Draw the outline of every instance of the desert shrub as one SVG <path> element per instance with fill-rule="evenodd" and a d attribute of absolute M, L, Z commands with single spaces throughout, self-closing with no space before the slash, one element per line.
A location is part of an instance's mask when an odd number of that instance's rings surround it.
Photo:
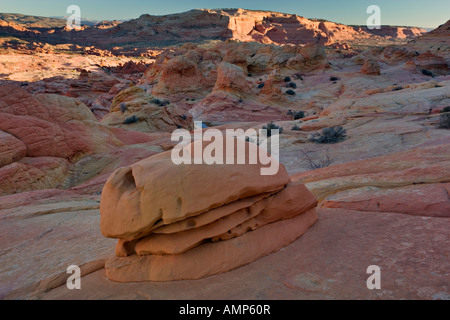
<path fill-rule="evenodd" d="M 330 76 L 330 81 L 338 81 L 339 79 L 339 78 L 332 76 L 331 78 Z"/>
<path fill-rule="evenodd" d="M 131 124 L 135 123 L 139 121 L 138 116 L 137 118 L 134 114 L 133 116 L 126 118 L 124 122 L 122 123 L 127 124 Z"/>
<path fill-rule="evenodd" d="M 187 120 L 187 116 L 186 115 L 182 115 L 181 118 L 183 120 Z"/>
<path fill-rule="evenodd" d="M 154 98 L 156 99 L 152 99 L 150 102 L 150 103 L 155 104 L 161 106 L 162 102 L 161 100 Z"/>
<path fill-rule="evenodd" d="M 252 74 L 250 73 L 247 74 L 248 77 L 252 77 Z"/>
<path fill-rule="evenodd" d="M 265 85 L 265 83 L 262 83 L 258 85 L 258 89 L 262 89 Z"/>
<path fill-rule="evenodd" d="M 305 112 L 303 111 L 299 111 L 295 113 L 294 114 L 294 120 L 296 120 L 301 119 L 305 117 Z"/>
<path fill-rule="evenodd" d="M 166 100 L 162 100 L 158 99 L 155 98 L 150 101 L 150 103 L 155 104 L 161 107 L 162 107 L 166 106 L 170 104 L 170 101 Z"/>
<path fill-rule="evenodd" d="M 291 88 L 296 89 L 297 87 L 297 85 L 293 82 L 289 82 L 291 83 L 287 84 L 287 88 Z"/>
<path fill-rule="evenodd" d="M 433 77 L 433 73 L 430 71 L 423 69 L 422 72 L 423 75 L 429 76 Z"/>
<path fill-rule="evenodd" d="M 8 41 L 10 45 L 15 46 L 19 45 L 21 42 L 17 39 L 12 39 Z"/>
<path fill-rule="evenodd" d="M 291 82 L 291 78 L 287 76 L 287 77 L 284 78 L 284 81 L 287 82 Z"/>
<path fill-rule="evenodd" d="M 445 106 L 441 112 L 442 113 L 450 112 L 450 106 L 447 106 L 446 108 Z"/>
<path fill-rule="evenodd" d="M 301 129 L 298 125 L 294 125 L 291 130 L 296 131 L 301 131 Z"/>
<path fill-rule="evenodd" d="M 283 132 L 283 128 L 273 123 L 275 122 L 270 122 L 266 124 L 268 125 L 262 126 L 264 127 L 262 128 L 267 130 L 267 137 L 271 137 L 272 133 L 272 130 L 279 130 L 279 134 L 282 134 Z"/>
<path fill-rule="evenodd" d="M 439 128 L 448 129 L 450 129 L 450 113 L 446 112 L 448 113 L 443 113 L 440 115 L 439 124 Z"/>
<path fill-rule="evenodd" d="M 121 103 L 120 106 L 120 110 L 122 113 L 126 113 L 124 112 L 127 111 L 127 106 L 123 103 Z"/>
<path fill-rule="evenodd" d="M 304 160 L 308 165 L 309 169 L 314 170 L 326 167 L 328 167 L 334 162 L 327 151 L 318 156 L 314 154 L 310 151 L 302 151 L 302 155 Z"/>
<path fill-rule="evenodd" d="M 310 141 L 317 143 L 323 144 L 332 143 L 337 143 L 342 141 L 346 139 L 346 131 L 343 127 L 339 126 L 334 127 L 325 128 L 322 130 L 322 134 L 317 133 L 311 137 Z"/>
<path fill-rule="evenodd" d="M 292 96 L 296 94 L 295 91 L 294 91 L 291 89 L 290 89 L 286 91 L 286 95 L 287 94 Z"/>

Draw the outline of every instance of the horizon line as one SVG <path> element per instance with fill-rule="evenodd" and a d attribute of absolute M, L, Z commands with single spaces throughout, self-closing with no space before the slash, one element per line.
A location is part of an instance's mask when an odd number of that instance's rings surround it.
<path fill-rule="evenodd" d="M 82 21 L 92 21 L 96 22 L 107 21 L 119 21 L 124 22 L 138 19 L 143 16 L 146 15 L 158 17 L 161 17 L 173 15 L 177 15 L 194 11 L 221 10 L 225 11 L 230 10 L 240 10 L 258 12 L 267 12 L 276 13 L 294 16 L 298 16 L 310 20 L 321 20 L 334 23 L 348 26 L 353 27 L 364 27 L 364 24 L 346 24 L 346 23 L 329 20 L 323 18 L 319 18 L 307 17 L 299 15 L 295 13 L 291 13 L 269 10 L 250 9 L 238 8 L 194 8 L 189 10 L 180 12 L 169 13 L 157 15 L 157 14 L 142 13 L 138 17 L 124 18 L 113 18 L 103 19 L 82 17 Z M 0 12 L 0 14 L 4 14 L 19 15 L 42 18 L 65 20 L 66 16 L 48 16 L 27 14 L 18 12 Z M 448 20 L 441 23 L 436 27 L 427 27 L 416 25 L 406 25 L 386 24 L 382 24 L 381 27 L 394 27 L 417 28 L 428 29 L 433 30 L 446 23 Z"/>

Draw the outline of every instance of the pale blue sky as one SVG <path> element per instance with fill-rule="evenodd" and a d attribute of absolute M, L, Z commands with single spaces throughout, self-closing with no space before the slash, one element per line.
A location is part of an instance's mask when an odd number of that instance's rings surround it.
<path fill-rule="evenodd" d="M 369 5 L 380 5 L 382 16 L 381 24 L 415 26 L 434 28 L 450 19 L 450 0 L 435 0 L 429 1 L 417 0 L 293 0 L 276 1 L 272 0 L 242 0 L 238 1 L 230 0 L 226 1 L 212 0 L 164 0 L 111 0 L 107 1 L 95 0 L 60 0 L 56 1 L 46 0 L 0 0 L 0 12 L 7 13 L 19 13 L 43 16 L 65 16 L 67 6 L 74 4 L 80 6 L 83 18 L 99 20 L 108 19 L 125 19 L 136 18 L 145 13 L 159 15 L 182 12 L 197 8 L 238 8 L 268 10 L 296 14 L 310 18 L 321 18 L 336 22 L 347 24 L 365 24 L 368 16 L 366 10 Z"/>

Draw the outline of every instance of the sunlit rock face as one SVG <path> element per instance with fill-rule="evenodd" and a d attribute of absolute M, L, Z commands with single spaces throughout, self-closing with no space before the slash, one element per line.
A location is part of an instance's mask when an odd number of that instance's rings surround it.
<path fill-rule="evenodd" d="M 197 279 L 228 271 L 252 262 L 287 245 L 304 234 L 317 220 L 315 209 L 317 201 L 302 183 L 290 184 L 290 178 L 282 165 L 275 175 L 265 176 L 260 174 L 261 164 L 237 164 L 236 152 L 231 157 L 236 160 L 234 165 L 227 161 L 222 164 L 187 164 L 175 165 L 172 161 L 170 152 L 165 152 L 116 171 L 108 180 L 103 190 L 101 204 L 101 231 L 105 236 L 119 239 L 116 249 L 116 256 L 107 261 L 106 272 L 109 279 L 120 282 L 139 281 L 166 281 L 186 279 Z M 256 145 L 245 142 L 247 155 L 259 152 Z M 191 152 L 198 145 L 205 151 L 209 144 L 196 141 L 191 144 Z"/>

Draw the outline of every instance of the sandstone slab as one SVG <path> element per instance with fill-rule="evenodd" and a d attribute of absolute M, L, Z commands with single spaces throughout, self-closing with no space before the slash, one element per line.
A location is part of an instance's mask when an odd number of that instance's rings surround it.
<path fill-rule="evenodd" d="M 105 268 L 107 277 L 112 280 L 122 282 L 147 281 L 170 281 L 175 280 L 198 279 L 231 270 L 254 261 L 261 257 L 276 251 L 289 244 L 307 231 L 318 219 L 314 208 L 307 212 L 292 219 L 271 224 L 231 240 L 201 245 L 183 254 L 166 256 L 162 255 L 143 256 L 134 256 L 123 258 L 113 258 L 107 261 Z"/>

